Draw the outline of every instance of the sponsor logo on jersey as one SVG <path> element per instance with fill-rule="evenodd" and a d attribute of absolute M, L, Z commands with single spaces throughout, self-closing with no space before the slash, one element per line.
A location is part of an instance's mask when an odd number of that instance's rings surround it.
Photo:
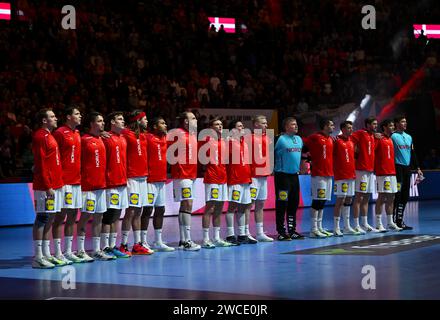
<path fill-rule="evenodd" d="M 398 182 L 397 185 L 397 189 L 399 193 L 401 190 L 401 183 Z"/>
<path fill-rule="evenodd" d="M 86 202 L 86 211 L 89 212 L 94 212 L 95 210 L 95 200 L 89 199 L 87 199 Z"/>
<path fill-rule="evenodd" d="M 288 197 L 288 195 L 287 191 L 282 191 L 284 190 L 280 191 L 279 190 L 278 199 L 282 201 L 287 201 Z"/>
<path fill-rule="evenodd" d="M 219 197 L 219 189 L 217 188 L 211 188 L 211 199 L 218 199 Z"/>
<path fill-rule="evenodd" d="M 349 183 L 342 183 L 341 190 L 342 188 L 342 192 L 346 193 L 347 192 L 349 187 L 348 184 Z"/>
<path fill-rule="evenodd" d="M 110 196 L 110 203 L 113 205 L 119 205 L 119 194 L 117 193 L 111 193 Z"/>
<path fill-rule="evenodd" d="M 384 190 L 388 191 L 391 190 L 391 182 L 389 181 L 384 181 Z"/>
<path fill-rule="evenodd" d="M 324 189 L 318 189 L 317 195 L 319 196 L 317 197 L 321 199 L 326 198 L 326 190 Z"/>
<path fill-rule="evenodd" d="M 138 205 L 139 201 L 139 194 L 137 193 L 130 193 L 130 204 L 134 205 Z"/>
<path fill-rule="evenodd" d="M 258 189 L 254 187 L 251 187 L 250 190 L 251 199 L 255 200 L 257 196 L 257 193 Z"/>
<path fill-rule="evenodd" d="M 182 198 L 185 199 L 191 198 L 191 188 L 182 188 L 181 191 Z"/>
<path fill-rule="evenodd" d="M 66 205 L 72 205 L 73 203 L 73 196 L 72 192 L 65 192 L 64 201 Z"/>
<path fill-rule="evenodd" d="M 154 193 L 148 193 L 148 204 L 153 204 L 154 198 Z"/>
<path fill-rule="evenodd" d="M 237 201 L 239 201 L 241 192 L 238 190 L 233 190 L 232 195 L 232 200 Z"/>
<path fill-rule="evenodd" d="M 360 191 L 366 191 L 367 189 L 367 183 L 365 182 L 361 182 L 360 185 Z"/>
<path fill-rule="evenodd" d="M 48 198 L 47 200 L 46 198 L 45 205 L 45 210 L 48 211 L 54 211 L 55 207 L 55 202 L 53 198 Z"/>

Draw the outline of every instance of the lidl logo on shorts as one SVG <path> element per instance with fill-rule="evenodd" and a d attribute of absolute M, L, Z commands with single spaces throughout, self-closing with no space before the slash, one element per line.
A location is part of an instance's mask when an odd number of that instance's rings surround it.
<path fill-rule="evenodd" d="M 45 204 L 45 210 L 48 211 L 54 211 L 55 207 L 55 203 L 53 198 L 48 198 L 50 199 L 46 199 Z"/>
<path fill-rule="evenodd" d="M 397 189 L 400 193 L 401 189 L 401 183 L 398 182 L 397 185 Z"/>
<path fill-rule="evenodd" d="M 341 186 L 342 192 L 346 193 L 348 190 L 348 183 L 342 183 L 342 188 Z"/>
<path fill-rule="evenodd" d="M 95 210 L 95 200 L 88 199 L 86 202 L 86 211 L 89 212 L 94 212 Z"/>
<path fill-rule="evenodd" d="M 191 188 L 182 188 L 181 190 L 183 200 L 184 199 L 192 198 L 191 197 Z"/>
<path fill-rule="evenodd" d="M 137 193 L 131 193 L 130 196 L 130 204 L 134 205 L 138 205 L 139 201 L 139 194 Z"/>
<path fill-rule="evenodd" d="M 388 190 L 387 191 L 391 190 L 391 182 L 389 181 L 384 181 L 384 190 Z"/>
<path fill-rule="evenodd" d="M 219 197 L 219 189 L 217 188 L 211 188 L 211 199 L 218 199 Z"/>
<path fill-rule="evenodd" d="M 148 193 L 148 202 L 149 204 L 153 204 L 154 198 L 154 193 Z"/>
<path fill-rule="evenodd" d="M 251 197 L 252 199 L 256 199 L 257 195 L 257 190 L 258 192 L 257 188 L 252 187 L 251 189 L 250 187 L 250 191 Z"/>
<path fill-rule="evenodd" d="M 232 195 L 232 200 L 237 201 L 239 201 L 240 197 L 240 193 L 242 193 L 238 190 L 233 190 Z"/>
<path fill-rule="evenodd" d="M 68 205 L 72 205 L 73 203 L 73 197 L 72 192 L 65 192 L 65 198 L 64 196 L 65 204 Z"/>
<path fill-rule="evenodd" d="M 318 198 L 325 198 L 326 196 L 326 190 L 324 189 L 318 189 Z"/>
<path fill-rule="evenodd" d="M 111 193 L 110 196 L 110 203 L 113 205 L 119 205 L 119 194 L 117 193 Z"/>
<path fill-rule="evenodd" d="M 360 190 L 362 191 L 366 191 L 367 189 L 367 183 L 365 182 L 361 182 L 360 185 Z"/>
<path fill-rule="evenodd" d="M 279 191 L 278 197 L 280 199 L 278 200 L 285 201 L 288 199 L 288 195 L 287 191 Z"/>

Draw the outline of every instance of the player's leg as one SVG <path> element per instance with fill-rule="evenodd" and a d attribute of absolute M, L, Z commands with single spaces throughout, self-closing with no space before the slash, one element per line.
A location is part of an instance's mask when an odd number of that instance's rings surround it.
<path fill-rule="evenodd" d="M 288 217 L 286 216 L 289 191 L 289 180 L 286 174 L 279 172 L 275 172 L 275 194 L 276 200 L 275 204 L 276 208 L 275 212 L 276 216 L 276 229 L 278 233 L 277 239 L 280 241 L 287 241 L 291 240 L 290 237 L 286 231 L 284 221 Z"/>
<path fill-rule="evenodd" d="M 296 214 L 299 204 L 300 196 L 300 192 L 299 179 L 298 175 L 291 175 L 288 180 L 289 186 L 288 190 L 289 190 L 288 196 L 287 207 L 287 219 L 288 233 L 289 237 L 293 240 L 298 240 L 305 239 L 303 235 L 297 232 L 296 227 Z"/>

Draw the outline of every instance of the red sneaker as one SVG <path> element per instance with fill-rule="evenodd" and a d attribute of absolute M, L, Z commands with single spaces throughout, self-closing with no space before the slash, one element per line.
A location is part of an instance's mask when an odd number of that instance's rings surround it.
<path fill-rule="evenodd" d="M 132 254 L 128 249 L 128 248 L 127 244 L 123 245 L 125 244 L 121 244 L 119 248 L 118 248 L 120 252 L 121 252 L 130 256 L 132 256 Z"/>
<path fill-rule="evenodd" d="M 136 243 L 138 244 L 134 244 L 132 248 L 132 254 L 135 255 L 150 255 L 154 253 L 154 251 L 150 249 L 143 246 L 142 245 L 141 243 Z"/>

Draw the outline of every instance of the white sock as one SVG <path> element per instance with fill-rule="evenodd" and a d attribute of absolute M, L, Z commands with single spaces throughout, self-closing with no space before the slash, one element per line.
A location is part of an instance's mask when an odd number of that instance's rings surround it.
<path fill-rule="evenodd" d="M 256 223 L 256 231 L 257 235 L 263 235 L 264 233 L 263 226 L 263 222 L 258 222 L 260 223 Z"/>
<path fill-rule="evenodd" d="M 45 257 L 49 257 L 51 256 L 50 247 L 50 240 L 43 240 L 42 245 L 43 245 L 42 249 L 43 247 L 43 253 Z"/>
<path fill-rule="evenodd" d="M 355 218 L 353 218 L 354 224 L 354 228 L 359 228 L 360 227 L 359 222 L 359 217 Z"/>
<path fill-rule="evenodd" d="M 388 225 L 392 225 L 393 223 L 393 215 L 387 215 L 387 221 Z"/>
<path fill-rule="evenodd" d="M 380 215 L 376 215 L 376 227 L 378 227 L 382 225 L 381 215 L 379 214 Z"/>
<path fill-rule="evenodd" d="M 205 241 L 205 242 L 210 240 L 209 237 L 209 228 L 203 228 L 203 241 Z"/>
<path fill-rule="evenodd" d="M 65 250 L 66 254 L 71 254 L 72 252 L 72 246 L 73 240 L 73 236 L 66 236 L 65 239 Z"/>
<path fill-rule="evenodd" d="M 42 248 L 42 240 L 34 240 L 34 248 L 35 258 L 37 259 L 41 259 L 43 257 Z"/>
<path fill-rule="evenodd" d="M 93 252 L 99 252 L 100 250 L 100 239 L 101 241 L 100 237 L 93 237 L 93 241 L 92 239 L 93 245 Z"/>
<path fill-rule="evenodd" d="M 155 229 L 155 242 L 159 245 L 163 243 L 162 238 L 162 229 Z"/>
<path fill-rule="evenodd" d="M 368 224 L 367 216 L 361 216 L 361 221 L 362 225 L 367 226 L 365 225 L 369 225 Z"/>
<path fill-rule="evenodd" d="M 114 248 L 116 245 L 117 237 L 117 233 L 111 233 L 110 236 L 110 248 Z"/>
<path fill-rule="evenodd" d="M 180 233 L 180 240 L 184 242 L 185 241 L 186 241 L 185 233 L 185 229 L 186 229 L 184 225 L 180 225 L 179 227 Z"/>
<path fill-rule="evenodd" d="M 246 234 L 245 230 L 245 226 L 238 226 L 239 236 L 245 236 Z"/>
<path fill-rule="evenodd" d="M 340 221 L 340 217 L 334 217 L 334 227 L 335 231 L 338 230 L 340 230 L 340 224 L 339 226 Z"/>
<path fill-rule="evenodd" d="M 318 211 L 317 224 L 318 230 L 322 230 L 323 229 L 322 225 L 323 215 L 323 211 L 322 209 Z"/>
<path fill-rule="evenodd" d="M 237 212 L 238 222 L 239 235 L 242 236 L 247 235 L 246 230 L 245 222 L 246 216 L 245 218 L 245 213 L 243 213 Z"/>
<path fill-rule="evenodd" d="M 248 235 L 250 234 L 249 229 L 249 224 L 246 224 L 245 227 L 245 234 Z"/>
<path fill-rule="evenodd" d="M 142 243 L 147 243 L 147 230 L 141 230 L 141 239 Z"/>
<path fill-rule="evenodd" d="M 130 231 L 122 231 L 122 237 L 121 242 L 123 245 L 127 245 Z"/>
<path fill-rule="evenodd" d="M 85 240 L 85 236 L 79 236 L 77 237 L 78 247 L 78 252 L 83 251 L 85 251 L 85 246 L 84 248 Z"/>
<path fill-rule="evenodd" d="M 185 227 L 185 237 L 186 241 L 191 241 L 191 227 L 192 226 L 188 225 L 186 226 Z"/>
<path fill-rule="evenodd" d="M 318 210 L 312 209 L 311 210 L 311 230 L 314 231 L 318 230 Z"/>
<path fill-rule="evenodd" d="M 134 236 L 134 243 L 137 244 L 141 242 L 141 231 L 139 230 L 135 230 L 134 232 L 133 230 Z"/>
<path fill-rule="evenodd" d="M 110 234 L 108 233 L 101 233 L 101 243 L 103 248 L 105 249 L 105 248 L 109 247 L 109 238 Z"/>
<path fill-rule="evenodd" d="M 342 212 L 344 220 L 344 227 L 348 229 L 350 226 L 350 206 L 343 206 L 342 208 Z"/>
<path fill-rule="evenodd" d="M 54 239 L 55 255 L 55 256 L 59 256 L 62 255 L 61 244 L 61 239 Z"/>
<path fill-rule="evenodd" d="M 220 227 L 214 227 L 214 240 L 216 241 L 220 240 Z"/>

